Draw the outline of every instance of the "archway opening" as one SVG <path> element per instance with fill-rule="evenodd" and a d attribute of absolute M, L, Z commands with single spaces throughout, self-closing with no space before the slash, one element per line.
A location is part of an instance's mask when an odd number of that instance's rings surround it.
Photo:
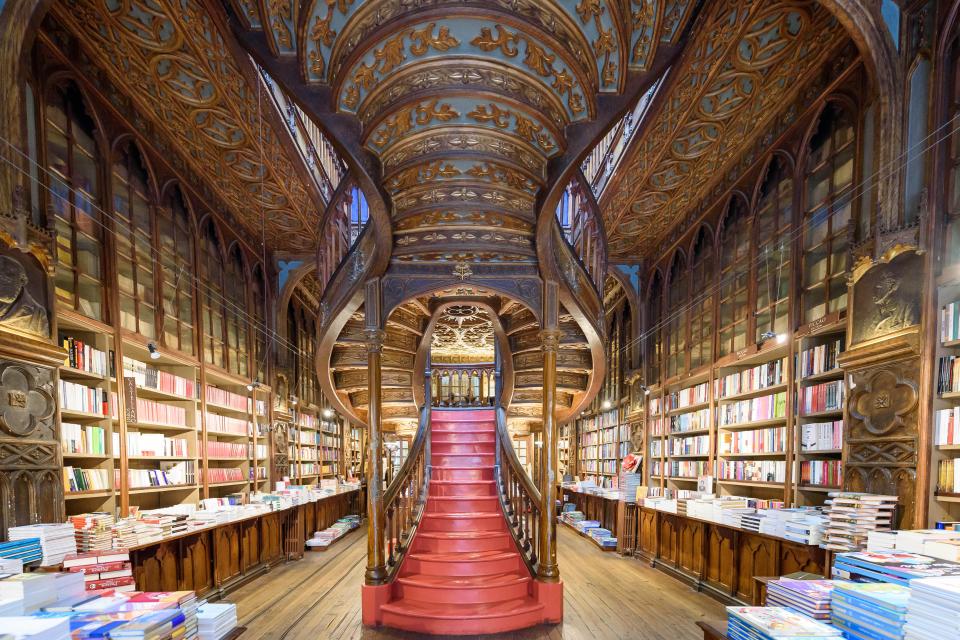
<path fill-rule="evenodd" d="M 494 324 L 486 309 L 476 305 L 464 304 L 450 306 L 443 310 L 435 326 L 431 337 L 430 358 L 432 373 L 431 404 L 436 407 L 463 408 L 493 407 L 496 396 L 495 371 Z"/>

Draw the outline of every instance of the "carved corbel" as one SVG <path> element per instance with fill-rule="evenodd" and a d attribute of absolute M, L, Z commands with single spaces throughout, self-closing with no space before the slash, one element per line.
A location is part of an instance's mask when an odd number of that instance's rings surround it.
<path fill-rule="evenodd" d="M 25 206 L 22 186 L 18 185 L 15 189 L 11 208 L 7 210 L 0 210 L 0 241 L 9 247 L 31 255 L 39 261 L 47 275 L 54 275 L 54 235 L 51 231 L 34 224 L 31 219 L 30 213 Z"/>

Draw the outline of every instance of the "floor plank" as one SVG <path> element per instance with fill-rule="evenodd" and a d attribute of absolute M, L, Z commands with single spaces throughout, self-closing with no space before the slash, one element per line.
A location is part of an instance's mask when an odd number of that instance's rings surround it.
<path fill-rule="evenodd" d="M 564 586 L 564 621 L 561 625 L 544 626 L 495 637 L 507 640 L 599 640 L 629 638 L 648 640 L 696 640 L 703 636 L 695 624 L 697 620 L 719 621 L 725 618 L 723 607 L 713 599 L 636 560 L 598 551 L 589 541 L 562 527 L 558 531 L 559 539 L 558 558 Z M 421 636 L 392 630 L 363 628 L 360 617 L 360 586 L 363 580 L 366 555 L 365 528 L 350 534 L 325 553 L 308 553 L 304 560 L 283 565 L 230 594 L 225 600 L 237 603 L 240 624 L 249 628 L 240 640 L 407 640 Z"/>

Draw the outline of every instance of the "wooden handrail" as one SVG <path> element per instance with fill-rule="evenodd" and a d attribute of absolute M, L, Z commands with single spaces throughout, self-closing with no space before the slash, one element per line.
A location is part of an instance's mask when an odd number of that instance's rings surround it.
<path fill-rule="evenodd" d="M 541 494 L 521 464 L 510 440 L 506 422 L 506 412 L 499 404 L 496 408 L 497 447 L 496 452 L 496 485 L 500 504 L 514 542 L 532 576 L 538 576 L 538 565 L 540 558 Z"/>
<path fill-rule="evenodd" d="M 430 445 L 431 427 L 430 385 L 431 375 L 429 369 L 425 376 L 425 391 L 427 400 L 421 410 L 417 434 L 406 459 L 385 491 L 383 499 L 385 522 L 385 538 L 383 542 L 385 550 L 387 582 L 393 580 L 412 542 L 426 505 L 431 473 L 431 449 Z"/>

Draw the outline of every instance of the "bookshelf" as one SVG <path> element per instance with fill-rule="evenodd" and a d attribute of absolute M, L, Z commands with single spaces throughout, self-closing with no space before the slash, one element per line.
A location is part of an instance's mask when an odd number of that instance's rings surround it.
<path fill-rule="evenodd" d="M 828 491 L 842 486 L 842 456 L 844 427 L 846 423 L 844 402 L 847 393 L 845 377 L 836 361 L 845 348 L 845 323 L 834 323 L 799 338 L 796 361 L 797 397 L 794 430 L 794 502 L 798 505 L 822 505 Z"/>
<path fill-rule="evenodd" d="M 361 475 L 361 471 L 364 447 L 363 434 L 363 430 L 357 427 L 351 425 L 349 428 L 350 433 L 349 448 L 349 470 L 353 476 L 358 477 Z"/>
<path fill-rule="evenodd" d="M 630 423 L 625 419 L 625 399 L 609 409 L 590 414 L 586 414 L 576 421 L 577 445 L 577 471 L 581 479 L 594 481 L 599 486 L 607 488 L 614 487 L 616 483 L 623 451 L 629 452 L 630 442 Z"/>
<path fill-rule="evenodd" d="M 711 459 L 712 439 L 711 420 L 711 399 L 709 375 L 707 371 L 667 385 L 663 397 L 664 427 L 666 434 L 664 445 L 665 460 L 661 473 L 668 487 L 679 489 L 690 488 L 691 484 L 695 485 L 698 477 L 709 474 Z"/>
<path fill-rule="evenodd" d="M 253 399 L 244 381 L 219 370 L 208 369 L 205 373 L 205 382 L 203 402 L 205 429 L 205 462 L 203 472 L 203 480 L 209 488 L 210 497 L 224 497 L 248 492 L 251 485 L 255 447 L 261 440 L 260 435 L 254 432 Z"/>
<path fill-rule="evenodd" d="M 929 493 L 933 498 L 930 503 L 929 520 L 960 520 L 960 487 L 954 480 L 960 473 L 956 471 L 960 463 L 960 379 L 960 302 L 960 257 L 952 256 L 952 263 L 946 265 L 938 278 L 936 287 L 938 316 L 936 339 L 935 381 L 933 406 L 931 467 Z"/>

